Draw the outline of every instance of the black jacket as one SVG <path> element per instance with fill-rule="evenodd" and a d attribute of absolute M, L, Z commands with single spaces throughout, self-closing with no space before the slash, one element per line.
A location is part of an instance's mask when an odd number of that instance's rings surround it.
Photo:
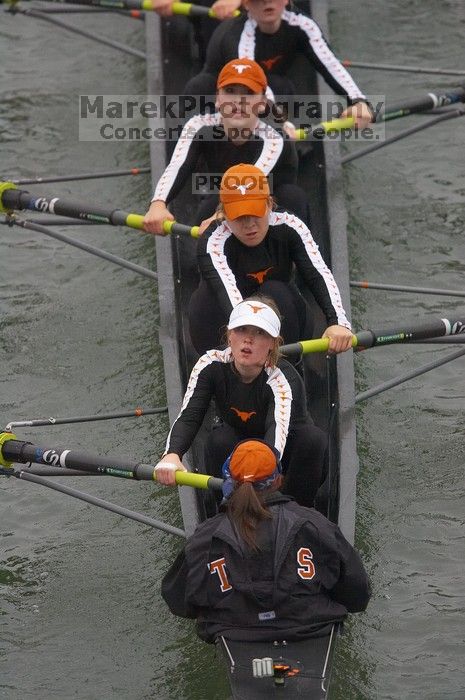
<path fill-rule="evenodd" d="M 197 618 L 197 632 L 204 641 L 213 642 L 218 635 L 237 640 L 268 641 L 278 639 L 295 640 L 326 634 L 333 622 L 344 620 L 348 612 L 364 611 L 370 598 L 370 585 L 360 557 L 336 526 L 317 511 L 300 506 L 288 497 L 276 492 L 267 502 L 273 517 L 260 525 L 258 541 L 260 549 L 256 552 L 246 548 L 237 535 L 226 513 L 222 513 L 200 524 L 163 579 L 162 594 L 172 613 L 182 617 Z"/>
<path fill-rule="evenodd" d="M 244 383 L 233 369 L 231 351 L 228 347 L 226 350 L 210 350 L 199 358 L 191 373 L 181 410 L 172 426 L 166 442 L 165 453 L 176 453 L 181 459 L 190 447 L 203 421 L 210 403 L 214 398 L 217 413 L 221 419 L 241 435 L 242 439 L 251 438 L 260 438 L 283 455 L 289 432 L 305 424 L 308 419 L 306 406 L 305 389 L 301 378 L 293 366 L 284 359 L 280 359 L 276 368 L 264 368 L 258 376 L 250 383 Z"/>
<path fill-rule="evenodd" d="M 260 291 L 260 286 L 264 281 L 277 280 L 289 284 L 293 277 L 294 265 L 324 314 L 328 325 L 338 324 L 350 328 L 350 324 L 344 310 L 339 289 L 332 273 L 325 263 L 308 227 L 297 217 L 289 212 L 279 209 L 270 213 L 268 231 L 263 241 L 258 245 L 252 247 L 244 245 L 233 235 L 226 222 L 213 222 L 199 241 L 197 252 L 198 264 L 202 279 L 207 283 L 213 296 L 227 317 L 233 308 L 245 298 Z"/>
<path fill-rule="evenodd" d="M 282 12 L 282 20 L 279 28 L 274 34 L 266 34 L 259 29 L 256 22 L 244 14 L 239 17 L 220 22 L 213 34 L 207 49 L 206 61 L 203 72 L 216 76 L 227 62 L 236 58 L 249 58 L 258 62 L 267 74 L 286 75 L 298 55 L 303 55 L 311 66 L 317 70 L 336 94 L 346 96 L 349 103 L 366 99 L 350 75 L 331 50 L 316 22 L 302 12 L 287 9 Z"/>

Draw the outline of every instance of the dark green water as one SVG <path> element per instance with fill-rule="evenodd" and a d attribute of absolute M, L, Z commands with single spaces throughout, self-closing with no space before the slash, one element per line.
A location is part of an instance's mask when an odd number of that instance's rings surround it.
<path fill-rule="evenodd" d="M 159 594 L 159 580 L 180 544 L 172 538 L 28 483 L 0 480 L 1 527 L 0 570 L 0 697 L 8 700 L 111 699 L 222 700 L 227 691 L 211 649 L 198 644 L 190 627 L 168 616 Z M 357 540 L 373 580 L 374 594 L 369 610 L 349 625 L 339 649 L 333 699 L 461 699 L 465 697 L 463 665 L 464 562 L 463 507 L 463 359 L 362 404 L 358 413 L 360 464 Z M 163 404 L 165 400 L 157 327 L 156 287 L 149 281 L 38 234 L 1 225 L 0 286 L 0 423 L 14 419 L 85 414 Z M 345 176 L 349 207 L 352 278 L 463 289 L 465 250 L 463 240 L 465 123 L 459 119 L 410 138 L 346 167 Z M 1 13 L 2 99 L 0 103 L 1 178 L 110 169 L 145 164 L 149 158 L 144 144 L 91 144 L 77 142 L 77 96 L 82 93 L 137 94 L 146 90 L 143 62 L 25 17 Z M 332 1 L 332 41 L 341 56 L 368 61 L 464 68 L 465 5 L 462 0 L 407 0 L 345 2 Z M 17 431 L 20 438 L 154 461 L 160 453 L 167 427 L 166 418 L 153 418 Z M 385 326 L 424 315 L 459 316 L 464 304 L 458 299 L 354 290 L 353 311 L 355 327 Z M 145 177 L 33 186 L 29 190 L 143 211 L 151 193 L 149 178 Z M 70 479 L 66 483 L 179 525 L 176 494 L 117 480 Z M 414 350 L 391 348 L 356 357 L 359 391 L 449 351 L 422 346 Z M 152 240 L 136 232 L 94 227 L 66 227 L 67 233 L 148 267 L 154 266 Z M 368 93 L 385 94 L 392 99 L 454 83 L 454 79 L 354 70 L 353 74 Z M 145 43 L 139 23 L 108 15 L 67 19 L 140 47 Z M 406 121 L 389 124 L 390 133 L 402 129 Z"/>

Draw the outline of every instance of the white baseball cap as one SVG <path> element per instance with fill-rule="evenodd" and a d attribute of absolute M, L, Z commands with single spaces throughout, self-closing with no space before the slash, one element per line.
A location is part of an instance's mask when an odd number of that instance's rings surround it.
<path fill-rule="evenodd" d="M 258 327 L 265 331 L 274 338 L 278 337 L 280 333 L 281 325 L 280 319 L 271 307 L 259 301 L 253 300 L 248 301 L 246 300 L 237 305 L 231 313 L 228 325 L 228 331 L 239 327 L 248 325 Z"/>

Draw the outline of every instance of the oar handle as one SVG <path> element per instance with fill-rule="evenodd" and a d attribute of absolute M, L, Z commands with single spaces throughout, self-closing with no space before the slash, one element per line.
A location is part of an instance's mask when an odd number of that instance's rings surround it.
<path fill-rule="evenodd" d="M 318 338 L 316 339 L 302 340 L 295 343 L 285 345 L 280 348 L 281 353 L 287 356 L 293 356 L 302 354 L 306 354 L 322 352 L 327 352 L 329 347 L 330 339 L 328 338 Z M 356 347 L 357 343 L 357 336 L 352 336 L 352 347 Z"/>
<path fill-rule="evenodd" d="M 334 132 L 340 132 L 349 129 L 353 129 L 355 126 L 355 119 L 352 115 L 344 118 L 340 118 L 328 121 L 324 121 L 317 125 L 308 129 L 296 129 L 296 139 L 301 140 L 308 139 L 311 135 L 315 135 L 317 137 L 321 137 L 321 135 L 328 134 Z"/>
<path fill-rule="evenodd" d="M 196 5 L 191 3 L 179 2 L 174 2 L 172 5 L 172 10 L 173 14 L 178 15 L 182 15 L 194 17 L 195 16 L 207 16 L 211 18 L 217 19 L 213 9 L 212 8 Z M 240 15 L 240 10 L 235 10 L 232 14 L 233 17 L 236 17 Z M 144 0 L 144 2 L 150 2 L 150 0 Z"/>
<path fill-rule="evenodd" d="M 191 226 L 179 223 L 175 221 L 167 220 L 163 220 L 163 229 L 164 233 L 168 234 L 181 235 L 190 235 L 191 237 L 198 238 L 200 234 L 199 233 L 199 226 Z"/>
<path fill-rule="evenodd" d="M 200 489 L 217 490 L 221 491 L 223 483 L 222 479 L 203 474 L 190 472 L 177 470 L 175 474 L 176 485 L 188 486 Z"/>

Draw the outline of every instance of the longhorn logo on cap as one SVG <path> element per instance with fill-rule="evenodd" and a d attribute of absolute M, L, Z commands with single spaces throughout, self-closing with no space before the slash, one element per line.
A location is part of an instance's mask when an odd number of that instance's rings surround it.
<path fill-rule="evenodd" d="M 252 187 L 254 183 L 253 180 L 252 181 L 246 184 L 240 184 L 238 185 L 234 184 L 231 186 L 240 191 L 241 195 L 245 195 L 247 190 L 251 187 Z"/>
<path fill-rule="evenodd" d="M 249 303 L 247 305 L 252 309 L 253 313 L 257 313 L 265 308 L 266 307 L 261 306 L 257 306 Z"/>
<path fill-rule="evenodd" d="M 247 69 L 248 69 L 252 67 L 250 65 L 238 64 L 233 64 L 233 66 L 239 74 L 240 75 Z"/>

